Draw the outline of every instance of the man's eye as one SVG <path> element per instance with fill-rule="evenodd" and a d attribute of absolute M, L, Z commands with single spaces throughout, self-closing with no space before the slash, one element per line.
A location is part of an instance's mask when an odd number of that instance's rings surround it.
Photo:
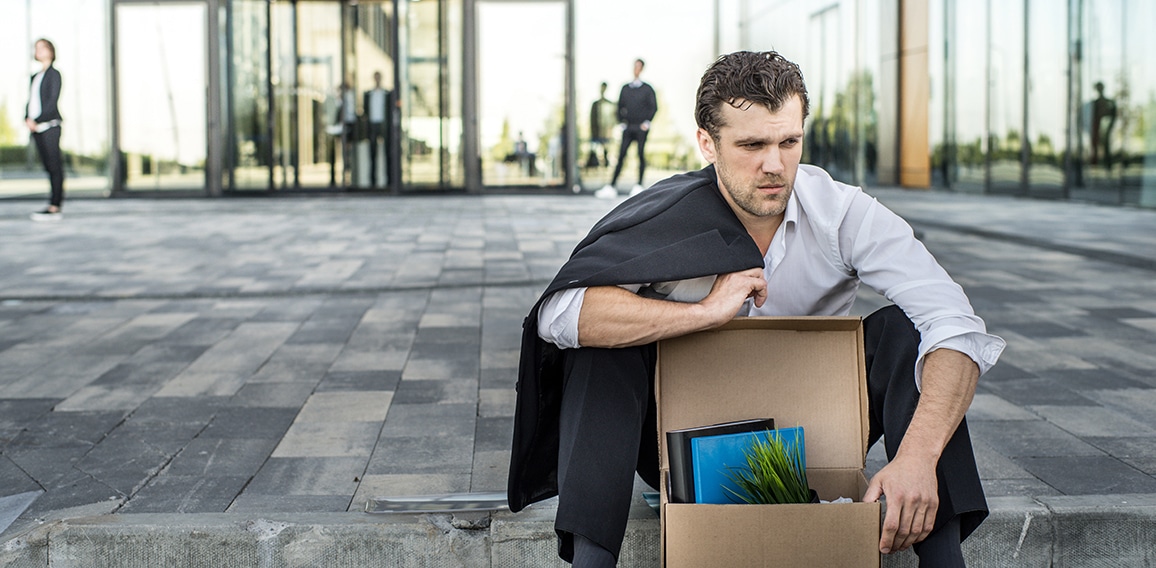
<path fill-rule="evenodd" d="M 781 144 L 786 147 L 790 147 L 795 145 L 798 144 L 799 140 L 795 138 L 791 138 L 791 139 L 784 140 Z"/>

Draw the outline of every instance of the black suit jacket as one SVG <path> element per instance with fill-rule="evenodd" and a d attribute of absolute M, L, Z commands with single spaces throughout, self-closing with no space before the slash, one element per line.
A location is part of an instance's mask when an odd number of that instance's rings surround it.
<path fill-rule="evenodd" d="M 61 119 L 58 107 L 58 101 L 62 86 L 61 74 L 51 64 L 44 72 L 40 87 L 40 94 L 41 112 L 39 117 L 28 117 L 28 107 L 26 106 L 25 118 L 34 118 L 38 123 L 42 123 Z M 35 74 L 30 77 L 30 85 L 35 79 Z"/>
<path fill-rule="evenodd" d="M 508 499 L 511 510 L 516 512 L 530 504 L 556 495 L 559 436 L 559 419 L 563 374 L 560 349 L 538 337 L 537 318 L 542 301 L 557 291 L 570 288 L 639 283 L 665 282 L 725 273 L 763 266 L 763 255 L 720 193 L 713 165 L 702 170 L 668 178 L 618 206 L 594 226 L 586 238 L 577 247 L 524 321 L 519 371 L 513 443 L 508 486 Z"/>

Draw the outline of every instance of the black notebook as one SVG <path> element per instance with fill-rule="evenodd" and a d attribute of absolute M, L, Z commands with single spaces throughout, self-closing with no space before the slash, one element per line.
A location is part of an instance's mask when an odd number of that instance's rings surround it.
<path fill-rule="evenodd" d="M 774 430 L 774 421 L 771 417 L 762 419 L 753 419 L 668 431 L 666 435 L 669 466 L 669 486 L 668 491 L 669 501 L 673 503 L 695 503 L 695 497 L 693 467 L 691 451 L 691 440 L 698 437 L 768 430 Z"/>

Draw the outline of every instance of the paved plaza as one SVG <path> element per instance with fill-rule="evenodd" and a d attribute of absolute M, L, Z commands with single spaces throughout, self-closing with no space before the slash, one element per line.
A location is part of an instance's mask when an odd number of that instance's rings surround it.
<path fill-rule="evenodd" d="M 120 530 L 209 531 L 204 526 L 272 522 L 365 531 L 400 522 L 362 512 L 372 496 L 505 491 L 521 321 L 539 293 L 592 223 L 618 203 L 582 195 L 523 195 L 378 197 L 333 195 L 324 197 L 188 199 L 79 199 L 68 201 L 61 223 L 34 223 L 27 218 L 40 201 L 0 200 L 0 566 L 48 565 L 50 533 L 119 523 Z M 1099 557 L 1122 558 L 1120 566 L 1156 565 L 1156 386 L 1156 211 L 1075 203 L 878 188 L 870 192 L 910 221 L 929 248 L 969 294 L 976 310 L 1009 345 L 1000 362 L 981 382 L 967 418 L 993 512 L 988 543 L 1010 542 L 1016 553 L 973 545 L 968 557 L 978 566 L 1036 566 L 1034 558 L 1066 558 L 1065 566 L 1093 566 Z M 479 526 L 496 567 L 500 547 L 523 519 L 535 524 L 544 563 L 552 550 L 548 504 L 518 515 L 498 512 Z M 642 503 L 621 565 L 644 565 L 653 556 L 657 525 Z M 865 315 L 885 301 L 864 290 L 854 314 Z M 1121 538 L 1105 525 L 1118 516 L 1133 520 Z M 486 563 L 428 561 L 414 566 L 491 566 Z M 428 542 L 456 538 L 457 522 L 440 534 Z M 868 456 L 869 471 L 884 463 L 878 449 Z"/>

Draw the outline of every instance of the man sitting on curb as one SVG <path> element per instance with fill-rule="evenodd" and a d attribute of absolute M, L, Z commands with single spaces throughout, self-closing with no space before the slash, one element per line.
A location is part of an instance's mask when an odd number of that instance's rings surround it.
<path fill-rule="evenodd" d="M 777 53 L 738 52 L 720 57 L 703 75 L 695 102 L 699 149 L 711 167 L 664 180 L 607 214 L 578 246 L 527 317 L 524 328 L 508 495 L 511 511 L 558 494 L 556 525 L 560 556 L 576 566 L 615 566 L 624 536 L 636 472 L 652 487 L 659 487 L 654 390 L 655 341 L 716 327 L 737 316 L 822 316 L 849 315 L 860 281 L 895 302 L 864 319 L 871 444 L 884 437 L 889 463 L 871 478 L 863 501 L 887 500 L 879 551 L 888 553 L 914 546 L 922 566 L 964 566 L 960 544 L 988 514 L 964 417 L 980 375 L 995 363 L 1005 343 L 987 332 L 964 293 L 913 234 L 903 220 L 857 188 L 839 183 L 817 167 L 800 164 L 808 97 L 800 69 Z"/>

